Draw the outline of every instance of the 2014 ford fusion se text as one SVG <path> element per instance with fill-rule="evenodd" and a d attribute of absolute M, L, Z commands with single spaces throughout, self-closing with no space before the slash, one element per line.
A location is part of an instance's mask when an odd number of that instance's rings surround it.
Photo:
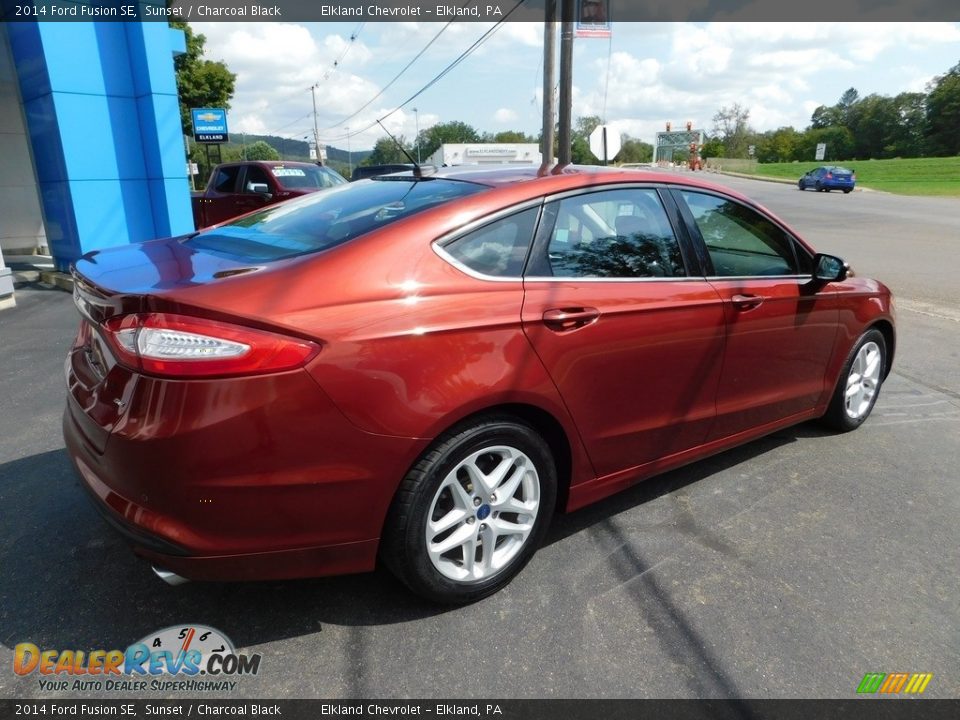
<path fill-rule="evenodd" d="M 505 586 L 533 556 L 555 512 L 573 511 L 653 475 L 815 417 L 844 432 L 866 421 L 891 366 L 896 341 L 891 293 L 881 282 L 854 276 L 840 258 L 817 253 L 782 221 L 743 196 L 685 176 L 603 168 L 469 168 L 405 172 L 334 187 L 190 235 L 89 253 L 75 265 L 75 298 L 82 322 L 64 367 L 69 391 L 63 426 L 68 451 L 90 495 L 112 525 L 169 581 L 274 579 L 369 571 L 379 558 L 416 593 L 437 602 L 462 603 L 479 599 Z"/>

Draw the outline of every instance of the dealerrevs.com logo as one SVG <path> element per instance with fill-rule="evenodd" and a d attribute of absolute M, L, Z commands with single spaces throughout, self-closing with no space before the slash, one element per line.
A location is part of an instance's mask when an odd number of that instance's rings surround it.
<path fill-rule="evenodd" d="M 123 650 L 115 649 L 70 650 L 42 649 L 35 644 L 27 642 L 17 644 L 14 649 L 13 670 L 19 676 L 37 675 L 40 691 L 101 691 L 127 693 L 133 691 L 233 691 L 237 685 L 237 677 L 258 674 L 262 655 L 258 654 L 238 654 L 231 640 L 215 628 L 193 624 L 169 627 L 147 636 Z"/>

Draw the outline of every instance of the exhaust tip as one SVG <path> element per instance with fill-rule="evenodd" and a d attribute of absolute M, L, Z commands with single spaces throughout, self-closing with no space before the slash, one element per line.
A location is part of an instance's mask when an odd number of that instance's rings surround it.
<path fill-rule="evenodd" d="M 174 586 L 182 585 L 191 581 L 168 570 L 166 570 L 153 566 L 151 567 L 156 576 L 169 585 Z"/>

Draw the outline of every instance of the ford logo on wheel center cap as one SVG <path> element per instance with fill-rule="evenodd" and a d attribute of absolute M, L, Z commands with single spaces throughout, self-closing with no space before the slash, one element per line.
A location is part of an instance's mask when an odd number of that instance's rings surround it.
<path fill-rule="evenodd" d="M 479 520 L 484 520 L 490 515 L 491 509 L 488 504 L 484 504 L 479 507 L 477 511 L 476 516 Z"/>

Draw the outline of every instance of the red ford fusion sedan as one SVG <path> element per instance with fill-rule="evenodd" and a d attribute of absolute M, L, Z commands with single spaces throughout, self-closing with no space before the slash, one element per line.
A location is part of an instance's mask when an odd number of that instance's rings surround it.
<path fill-rule="evenodd" d="M 646 478 L 805 420 L 821 418 L 840 431 L 855 429 L 868 417 L 891 365 L 895 343 L 891 292 L 878 281 L 853 276 L 840 258 L 817 253 L 776 216 L 732 191 L 671 174 L 567 167 L 550 171 L 475 168 L 379 177 L 309 195 L 194 234 L 90 253 L 75 264 L 75 301 L 83 318 L 64 367 L 69 391 L 63 426 L 67 448 L 96 505 L 166 581 L 272 579 L 369 571 L 380 557 L 413 591 L 439 602 L 470 602 L 501 589 L 530 560 L 556 511 L 573 511 Z"/>

